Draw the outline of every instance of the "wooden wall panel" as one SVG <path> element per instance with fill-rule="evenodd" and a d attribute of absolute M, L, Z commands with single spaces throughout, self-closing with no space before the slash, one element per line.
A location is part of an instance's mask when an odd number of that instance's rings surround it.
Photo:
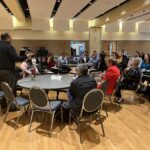
<path fill-rule="evenodd" d="M 25 46 L 28 46 L 29 47 L 35 52 L 37 48 L 43 46 L 47 48 L 50 52 L 54 53 L 54 55 L 60 55 L 62 51 L 64 51 L 70 54 L 70 41 L 68 40 L 13 40 L 12 43 L 13 45 L 16 49 L 19 54 L 20 49 Z M 89 51 L 89 47 L 88 43 L 90 42 L 86 41 L 85 42 L 87 51 L 88 49 Z"/>

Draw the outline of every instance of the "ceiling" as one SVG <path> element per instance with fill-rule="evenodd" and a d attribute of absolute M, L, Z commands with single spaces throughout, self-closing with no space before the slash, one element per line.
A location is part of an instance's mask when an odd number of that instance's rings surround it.
<path fill-rule="evenodd" d="M 58 24 L 60 23 L 61 25 L 60 19 L 64 22 L 61 23 L 66 24 L 64 21 L 66 21 L 68 23 L 70 19 L 74 19 L 76 22 L 81 21 L 85 23 L 86 22 L 88 23 L 89 20 L 93 20 L 101 18 L 112 12 L 117 9 L 119 10 L 122 6 L 136 0 L 0 0 L 0 19 L 3 18 L 7 18 L 11 19 L 12 14 L 15 18 L 21 22 L 26 22 L 30 20 L 34 25 L 35 26 L 40 30 L 40 26 L 42 26 L 42 22 L 44 22 L 44 26 L 47 26 L 46 30 L 49 30 L 47 24 L 49 24 L 49 19 L 51 18 L 55 19 L 57 24 L 57 20 L 59 21 Z M 146 21 L 150 19 L 150 8 L 145 9 L 121 18 L 122 20 L 126 21 L 130 20 L 135 21 Z M 144 2 L 150 3 L 150 0 L 139 0 Z M 8 23 L 12 22 L 13 25 L 13 21 L 8 21 L 10 22 Z M 142 4 L 141 7 L 143 7 Z"/>

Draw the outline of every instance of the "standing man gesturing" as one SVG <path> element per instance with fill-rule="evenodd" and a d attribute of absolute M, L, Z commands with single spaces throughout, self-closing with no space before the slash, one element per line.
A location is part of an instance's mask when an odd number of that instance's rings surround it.
<path fill-rule="evenodd" d="M 16 87 L 16 83 L 15 66 L 15 62 L 20 61 L 26 60 L 27 56 L 21 56 L 21 57 L 17 55 L 15 48 L 11 45 L 11 35 L 10 37 L 9 33 L 3 33 L 2 35 L 1 33 L 0 50 L 0 89 L 1 87 L 1 82 L 7 82 L 10 86 L 12 89 L 14 94 L 16 94 L 15 87 Z M 29 53 L 28 56 L 30 55 Z"/>

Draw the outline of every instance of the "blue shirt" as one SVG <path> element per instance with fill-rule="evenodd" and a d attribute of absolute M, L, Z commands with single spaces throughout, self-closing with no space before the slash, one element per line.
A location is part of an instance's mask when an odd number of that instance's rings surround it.
<path fill-rule="evenodd" d="M 141 64 L 140 68 L 143 69 L 150 70 L 150 63 L 145 63 L 144 60 Z"/>

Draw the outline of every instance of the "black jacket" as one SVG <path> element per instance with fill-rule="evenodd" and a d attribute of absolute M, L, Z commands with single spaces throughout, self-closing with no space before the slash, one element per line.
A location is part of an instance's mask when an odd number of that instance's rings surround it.
<path fill-rule="evenodd" d="M 91 90 L 95 88 L 96 88 L 97 85 L 95 80 L 87 75 L 83 76 L 81 76 L 74 80 L 72 82 L 69 89 L 69 92 L 73 98 L 71 98 L 73 99 L 69 101 L 71 109 L 76 113 L 79 114 L 81 109 L 82 103 L 85 95 Z"/>
<path fill-rule="evenodd" d="M 4 41 L 0 41 L 0 70 L 14 70 L 15 68 L 15 62 L 20 61 L 22 61 L 26 59 L 28 57 L 24 56 L 18 56 L 15 49 L 14 48 L 9 42 Z"/>

